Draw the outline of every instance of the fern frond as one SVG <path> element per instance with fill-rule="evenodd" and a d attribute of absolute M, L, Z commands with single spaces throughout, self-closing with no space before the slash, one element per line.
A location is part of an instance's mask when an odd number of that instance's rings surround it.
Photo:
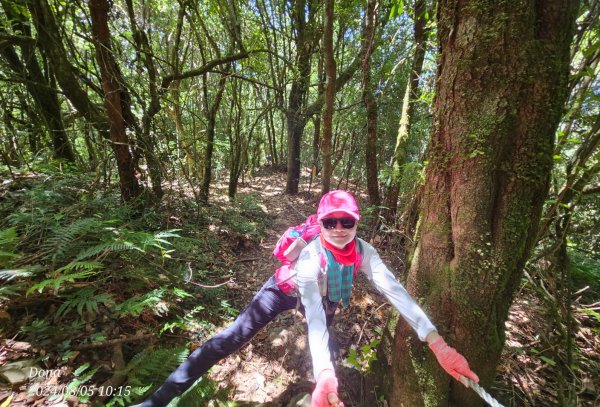
<path fill-rule="evenodd" d="M 13 285 L 11 286 L 4 286 L 0 287 L 0 300 L 4 300 L 9 299 L 10 296 L 14 296 L 23 295 L 16 291 L 14 290 L 15 286 Z"/>
<path fill-rule="evenodd" d="M 126 384 L 131 391 L 128 395 L 117 396 L 113 397 L 107 405 L 107 407 L 116 406 L 131 405 L 133 400 L 139 399 L 152 388 L 157 386 L 162 383 L 173 370 L 187 359 L 189 352 L 186 347 L 179 347 L 175 348 L 163 348 L 155 350 L 147 349 L 135 355 L 125 368 L 120 373 L 128 378 Z"/>
<path fill-rule="evenodd" d="M 68 282 L 72 282 L 76 280 L 89 278 L 97 272 L 94 270 L 85 270 L 79 272 L 68 274 L 62 275 L 55 278 L 46 279 L 34 285 L 27 290 L 26 295 L 28 295 L 35 291 L 39 293 L 43 292 L 46 288 L 50 287 L 58 290 L 64 283 Z"/>
<path fill-rule="evenodd" d="M 101 269 L 104 267 L 102 263 L 94 261 L 73 261 L 68 264 L 56 270 L 55 273 L 58 273 L 66 271 L 79 270 L 88 270 L 88 271 Z"/>
<path fill-rule="evenodd" d="M 130 242 L 126 241 L 114 241 L 112 242 L 105 242 L 89 248 L 83 251 L 77 255 L 75 260 L 78 261 L 95 256 L 101 253 L 106 252 L 118 252 L 132 250 L 136 250 L 144 253 L 143 249 Z"/>
<path fill-rule="evenodd" d="M 6 246 L 8 246 L 13 247 L 17 240 L 17 235 L 15 227 L 7 228 L 7 229 L 0 230 L 0 248 L 6 248 Z"/>
<path fill-rule="evenodd" d="M 208 378 L 203 376 L 195 382 L 193 386 L 189 389 L 177 399 L 174 399 L 170 406 L 185 407 L 206 406 L 210 400 L 215 398 L 215 394 L 218 390 L 216 383 Z"/>
<path fill-rule="evenodd" d="M 161 239 L 174 237 L 178 238 L 182 237 L 178 234 L 174 232 L 178 232 L 182 229 L 172 229 L 164 231 L 160 231 L 154 234 L 155 239 Z"/>
<path fill-rule="evenodd" d="M 81 316 L 83 315 L 84 307 L 87 312 L 99 312 L 99 304 L 104 304 L 106 307 L 114 304 L 113 297 L 107 293 L 96 294 L 96 289 L 89 287 L 79 289 L 67 298 L 57 311 L 55 318 L 57 320 L 68 314 L 74 310 Z"/>
<path fill-rule="evenodd" d="M 187 359 L 189 352 L 186 347 L 179 347 L 175 348 L 161 348 L 154 350 L 147 349 L 135 355 L 123 372 L 128 378 L 128 384 L 136 386 L 162 383 L 171 372 Z"/>
<path fill-rule="evenodd" d="M 141 296 L 135 296 L 115 306 L 115 311 L 118 315 L 123 316 L 127 315 L 138 316 L 146 308 L 154 308 L 157 303 L 162 301 L 167 291 L 165 288 L 159 288 L 161 289 L 156 289 Z"/>
<path fill-rule="evenodd" d="M 11 228 L 0 230 L 0 267 L 8 267 L 12 264 L 12 260 L 19 256 L 15 252 L 15 248 L 17 241 L 17 237 L 16 228 L 12 227 Z"/>
<path fill-rule="evenodd" d="M 79 219 L 66 226 L 60 226 L 54 230 L 54 234 L 47 239 L 44 245 L 44 248 L 53 252 L 51 257 L 52 261 L 56 261 L 62 259 L 67 251 L 71 249 L 75 240 L 91 232 L 96 232 L 103 227 L 102 221 L 96 218 L 82 218 L 84 219 Z"/>
<path fill-rule="evenodd" d="M 10 281 L 14 279 L 21 278 L 26 278 L 31 277 L 39 273 L 42 270 L 42 266 L 37 265 L 27 267 L 18 269 L 8 269 L 0 270 L 0 280 Z"/>

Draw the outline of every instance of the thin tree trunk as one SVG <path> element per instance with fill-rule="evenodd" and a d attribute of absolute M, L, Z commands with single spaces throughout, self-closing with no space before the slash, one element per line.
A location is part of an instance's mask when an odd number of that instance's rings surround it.
<path fill-rule="evenodd" d="M 375 34 L 377 30 L 377 16 L 379 5 L 378 0 L 368 0 L 363 25 L 361 37 L 362 75 L 363 99 L 367 113 L 367 139 L 365 153 L 365 160 L 367 172 L 367 188 L 369 195 L 369 200 L 371 205 L 379 205 L 380 201 L 378 181 L 377 140 L 378 115 L 377 106 L 371 81 L 371 57 L 375 43 Z"/>
<path fill-rule="evenodd" d="M 207 113 L 207 141 L 206 152 L 204 160 L 204 164 L 203 177 L 201 187 L 199 194 L 200 199 L 204 204 L 208 204 L 210 183 L 212 179 L 212 163 L 214 147 L 216 126 L 216 119 L 218 110 L 221 103 L 227 78 L 227 74 L 223 73 L 219 81 L 215 98 L 210 108 Z M 208 86 L 204 77 L 203 86 Z"/>
<path fill-rule="evenodd" d="M 153 118 L 161 109 L 157 85 L 158 76 L 158 72 L 154 63 L 153 53 L 146 33 L 137 26 L 132 1 L 126 0 L 127 9 L 135 43 L 136 49 L 142 60 L 148 76 L 148 81 L 150 100 L 150 104 L 144 112 L 142 120 L 142 127 L 139 133 L 140 140 L 143 146 L 143 153 L 147 161 L 150 178 L 154 195 L 159 201 L 163 195 L 162 184 L 162 175 L 161 164 L 156 154 L 157 142 L 151 131 L 152 127 Z"/>
<path fill-rule="evenodd" d="M 538 223 L 549 183 L 555 133 L 567 95 L 569 64 L 569 49 L 578 1 L 549 0 L 541 7 L 524 0 L 507 3 L 451 0 L 438 3 L 438 34 L 440 55 L 434 107 L 434 123 L 425 178 L 418 244 L 411 262 L 407 287 L 414 298 L 422 299 L 423 306 L 448 342 L 466 356 L 484 387 L 489 387 L 494 379 L 505 337 L 505 322 L 526 261 L 535 242 Z M 433 356 L 402 322 L 386 340 L 391 351 L 385 387 L 390 405 L 479 407 L 482 403 L 476 394 L 442 371 Z"/>
<path fill-rule="evenodd" d="M 310 77 L 311 59 L 314 47 L 314 40 L 311 27 L 307 26 L 306 10 L 307 0 L 297 0 L 293 7 L 293 24 L 296 30 L 295 37 L 297 54 L 295 62 L 298 72 L 292 83 L 289 96 L 289 103 L 287 111 L 288 144 L 286 194 L 297 194 L 301 170 L 300 153 L 301 140 L 307 119 L 303 112 L 308 91 Z M 309 20 L 313 18 L 313 7 L 308 0 Z"/>
<path fill-rule="evenodd" d="M 405 164 L 406 156 L 406 149 L 414 119 L 415 106 L 420 96 L 420 90 L 419 81 L 421 76 L 426 48 L 426 38 L 429 31 L 425 17 L 426 11 L 426 4 L 425 0 L 416 0 L 414 7 L 414 24 L 413 28 L 415 45 L 409 78 L 403 100 L 401 116 L 399 129 L 393 157 L 392 174 L 390 185 L 386 198 L 386 202 L 385 206 L 390 209 L 390 215 L 393 216 L 397 209 L 401 179 L 402 165 Z"/>
<path fill-rule="evenodd" d="M 310 191 L 312 186 L 313 180 L 318 176 L 319 172 L 319 159 L 321 143 L 321 116 L 316 114 L 313 120 L 313 125 L 314 127 L 312 143 L 312 159 L 311 172 L 308 191 Z"/>
<path fill-rule="evenodd" d="M 111 37 L 108 25 L 108 14 L 110 7 L 108 0 L 89 0 L 89 5 L 92 21 L 92 30 L 96 51 L 96 57 L 100 70 L 104 95 L 104 103 L 110 125 L 110 133 L 111 145 L 116 157 L 122 198 L 126 201 L 131 201 L 140 195 L 142 190 L 135 175 L 135 167 L 126 131 L 126 124 L 123 111 L 124 105 L 129 102 L 123 99 L 124 93 L 121 88 L 120 75 L 113 55 L 110 41 Z"/>
<path fill-rule="evenodd" d="M 331 150 L 332 132 L 333 118 L 336 89 L 336 66 L 334 57 L 333 40 L 334 10 L 334 0 L 325 0 L 325 20 L 323 40 L 323 45 L 326 79 L 325 106 L 323 116 L 323 136 L 322 147 L 323 155 L 322 194 L 329 192 L 330 188 L 332 173 Z"/>

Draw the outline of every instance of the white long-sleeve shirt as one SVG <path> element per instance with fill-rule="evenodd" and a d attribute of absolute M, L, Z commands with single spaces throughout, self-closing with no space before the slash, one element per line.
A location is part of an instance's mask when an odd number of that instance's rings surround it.
<path fill-rule="evenodd" d="M 305 315 L 308 326 L 308 338 L 313 364 L 313 373 L 316 379 L 324 369 L 333 369 L 328 344 L 329 336 L 326 324 L 326 318 L 318 283 L 318 276 L 320 272 L 320 263 L 321 244 L 319 239 L 313 239 L 302 251 L 294 266 L 296 281 L 302 303 L 305 309 Z M 383 262 L 374 247 L 359 238 L 357 244 L 361 245 L 363 258 L 359 270 L 365 273 L 370 282 L 384 295 L 416 332 L 421 340 L 425 340 L 426 336 L 436 329 L 422 309 L 412 298 Z"/>

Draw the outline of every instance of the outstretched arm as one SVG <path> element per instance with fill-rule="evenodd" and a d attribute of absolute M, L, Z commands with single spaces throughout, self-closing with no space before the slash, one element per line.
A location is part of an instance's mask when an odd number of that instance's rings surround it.
<path fill-rule="evenodd" d="M 466 377 L 476 382 L 480 381 L 479 380 L 478 376 L 471 370 L 467 361 L 464 357 L 453 348 L 448 345 L 443 338 L 436 331 L 432 331 L 426 338 L 427 343 L 435 355 L 439 363 L 444 370 L 453 377 L 458 380 L 466 386 L 469 387 Z"/>
<path fill-rule="evenodd" d="M 365 254 L 361 269 L 373 284 L 394 306 L 417 333 L 420 339 L 426 341 L 444 370 L 467 386 L 466 377 L 478 383 L 479 379 L 475 373 L 470 370 L 467 360 L 453 348 L 447 345 L 445 341 L 438 333 L 435 327 L 421 308 L 384 264 L 377 252 L 371 245 L 361 241 Z"/>

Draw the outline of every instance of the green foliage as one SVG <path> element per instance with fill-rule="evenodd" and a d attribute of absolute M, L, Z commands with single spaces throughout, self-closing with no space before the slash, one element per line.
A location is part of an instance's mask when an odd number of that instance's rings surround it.
<path fill-rule="evenodd" d="M 31 338 L 36 340 L 45 339 L 49 338 L 55 331 L 55 327 L 52 326 L 47 320 L 43 319 L 35 319 L 25 326 L 21 327 L 21 332 L 25 333 Z"/>
<path fill-rule="evenodd" d="M 77 219 L 71 223 L 53 230 L 53 235 L 46 240 L 44 246 L 53 262 L 64 259 L 67 255 L 67 252 L 72 251 L 75 246 L 77 248 L 76 241 L 83 241 L 87 235 L 94 235 L 105 226 L 101 219 L 95 218 Z"/>
<path fill-rule="evenodd" d="M 571 272 L 574 285 L 577 290 L 589 286 L 594 295 L 596 296 L 600 295 L 600 261 L 588 255 L 572 249 L 569 253 Z"/>
<path fill-rule="evenodd" d="M 233 402 L 227 402 L 227 395 L 229 391 L 227 388 L 219 389 L 217 383 L 205 377 L 201 377 L 197 382 L 181 396 L 173 400 L 168 406 L 175 407 L 186 407 L 205 406 L 210 405 L 227 407 L 237 405 Z"/>
<path fill-rule="evenodd" d="M 350 348 L 348 353 L 347 362 L 353 366 L 363 374 L 370 374 L 373 364 L 373 362 L 377 360 L 376 349 L 382 339 L 378 338 L 373 340 L 369 343 L 362 346 L 357 350 L 354 346 Z"/>
<path fill-rule="evenodd" d="M 164 298 L 168 290 L 164 288 L 159 288 L 140 296 L 135 296 L 126 300 L 122 303 L 115 306 L 115 311 L 118 316 L 127 316 L 125 315 L 139 316 L 145 308 L 154 309 L 155 313 L 161 314 L 167 311 L 164 307 L 160 305 Z"/>
<path fill-rule="evenodd" d="M 66 283 L 71 283 L 77 280 L 86 279 L 96 274 L 95 270 L 84 270 L 80 271 L 76 271 L 71 273 L 61 274 L 56 277 L 48 279 L 43 280 L 31 286 L 27 291 L 27 295 L 28 295 L 35 291 L 42 293 L 46 288 L 50 287 L 57 291 Z"/>
<path fill-rule="evenodd" d="M 106 307 L 111 307 L 114 303 L 114 298 L 108 293 L 97 293 L 97 289 L 90 287 L 86 287 L 75 291 L 70 295 L 65 298 L 65 302 L 59 307 L 54 318 L 58 320 L 76 310 L 80 317 L 83 317 L 83 312 L 94 313 L 99 312 L 99 304 L 102 304 Z"/>
<path fill-rule="evenodd" d="M 15 227 L 0 230 L 0 267 L 8 267 L 12 262 L 18 256 L 15 252 L 15 246 L 17 242 L 17 235 Z"/>
<path fill-rule="evenodd" d="M 147 349 L 135 355 L 125 368 L 119 373 L 128 378 L 122 386 L 131 386 L 131 392 L 128 394 L 123 394 L 115 396 L 107 404 L 108 407 L 130 405 L 135 400 L 140 398 L 152 388 L 162 383 L 170 373 L 186 359 L 189 353 L 186 347 L 180 347 L 176 348 L 164 348 L 153 350 Z"/>
<path fill-rule="evenodd" d="M 0 224 L 0 260 L 4 269 L 0 270 L 0 299 L 16 300 L 11 316 L 13 326 L 3 327 L 3 335 L 13 336 L 18 332 L 24 339 L 41 347 L 47 352 L 48 363 L 73 363 L 75 345 L 94 343 L 114 339 L 115 335 L 132 334 L 133 326 L 158 333 L 188 331 L 198 338 L 213 333 L 215 321 L 232 318 L 239 312 L 227 301 L 227 287 L 205 290 L 188 284 L 188 278 L 209 285 L 222 282 L 232 273 L 215 265 L 227 263 L 218 258 L 219 253 L 239 248 L 239 240 L 263 238 L 269 220 L 261 206 L 259 195 L 252 195 L 221 207 L 200 208 L 197 219 L 179 221 L 180 229 L 162 228 L 163 215 L 152 209 L 140 212 L 120 203 L 116 195 L 93 192 L 93 183 L 85 176 L 53 173 L 47 177 L 30 177 L 9 200 L 0 204 L 0 214 L 5 224 Z M 131 391 L 113 395 L 108 405 L 127 405 L 161 382 L 185 357 L 188 351 L 166 349 L 155 351 L 141 351 L 125 370 Z M 106 368 L 89 361 L 90 365 L 73 379 L 73 385 L 92 386 L 106 374 Z M 180 403 L 218 398 L 214 383 L 200 381 Z M 90 393 L 76 395 L 82 401 L 95 401 Z M 20 300 L 27 303 L 26 313 L 20 313 Z"/>
<path fill-rule="evenodd" d="M 252 194 L 241 197 L 232 203 L 231 207 L 228 207 L 222 215 L 223 223 L 221 227 L 222 231 L 233 237 L 239 238 L 250 239 L 262 238 L 266 233 L 266 225 L 265 221 L 266 213 L 260 205 L 260 197 L 256 194 Z"/>
<path fill-rule="evenodd" d="M 80 366 L 74 371 L 73 376 L 74 376 L 67 386 L 67 394 L 73 394 L 78 396 L 80 402 L 87 403 L 92 393 L 91 391 L 88 391 L 88 387 L 83 385 L 89 382 L 99 369 L 95 368 L 90 369 L 90 363 L 85 363 Z M 61 396 L 59 393 L 55 396 Z"/>

